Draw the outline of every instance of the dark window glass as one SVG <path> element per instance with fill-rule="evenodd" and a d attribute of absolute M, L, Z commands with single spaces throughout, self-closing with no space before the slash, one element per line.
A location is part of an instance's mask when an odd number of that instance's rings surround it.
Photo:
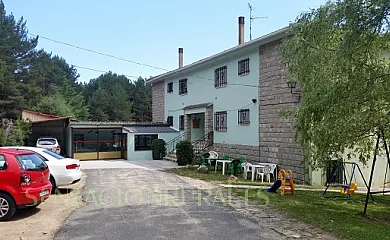
<path fill-rule="evenodd" d="M 225 66 L 215 69 L 215 75 L 214 77 L 215 87 L 223 87 L 227 85 L 227 66 Z"/>
<path fill-rule="evenodd" d="M 153 140 L 158 139 L 158 134 L 154 134 L 152 135 L 135 135 L 134 137 L 134 141 L 135 151 L 139 151 L 152 150 L 152 144 Z"/>
<path fill-rule="evenodd" d="M 215 129 L 216 131 L 225 132 L 227 131 L 227 112 L 225 111 L 221 111 L 223 112 L 216 112 L 215 115 Z"/>
<path fill-rule="evenodd" d="M 248 58 L 246 59 L 244 59 L 238 62 L 238 75 L 241 76 L 239 75 L 244 75 L 249 74 L 250 70 L 249 69 L 249 63 L 250 59 Z"/>

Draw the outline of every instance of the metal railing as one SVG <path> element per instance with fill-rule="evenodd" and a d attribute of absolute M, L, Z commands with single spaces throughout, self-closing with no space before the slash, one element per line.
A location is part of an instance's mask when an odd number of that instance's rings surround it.
<path fill-rule="evenodd" d="M 197 155 L 204 150 L 212 145 L 213 145 L 213 131 L 211 131 L 201 138 L 193 142 L 193 146 L 194 154 Z"/>
<path fill-rule="evenodd" d="M 170 153 L 174 152 L 176 149 L 176 144 L 181 141 L 184 140 L 184 135 L 185 137 L 184 133 L 183 133 L 171 140 L 166 143 L 166 152 L 167 154 Z"/>

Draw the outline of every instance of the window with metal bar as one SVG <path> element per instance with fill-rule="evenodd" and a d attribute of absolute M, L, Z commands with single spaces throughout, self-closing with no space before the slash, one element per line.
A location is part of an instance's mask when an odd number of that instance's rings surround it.
<path fill-rule="evenodd" d="M 179 118 L 179 130 L 184 130 L 184 115 L 180 115 Z"/>
<path fill-rule="evenodd" d="M 227 66 L 225 66 L 215 69 L 215 74 L 214 78 L 215 86 L 216 88 L 225 87 L 227 84 Z"/>
<path fill-rule="evenodd" d="M 227 131 L 227 111 L 224 111 L 220 112 L 216 112 L 215 115 L 215 129 L 216 131 L 225 132 Z"/>
<path fill-rule="evenodd" d="M 238 124 L 243 125 L 249 125 L 250 123 L 250 114 L 249 116 L 250 110 L 248 109 L 242 109 L 238 110 Z"/>
<path fill-rule="evenodd" d="M 173 126 L 173 116 L 168 116 L 167 121 L 167 123 L 170 125 L 168 126 Z"/>
<path fill-rule="evenodd" d="M 169 82 L 167 85 L 167 91 L 168 93 L 172 93 L 173 91 L 173 82 Z"/>
<path fill-rule="evenodd" d="M 180 95 L 187 94 L 187 79 L 183 79 L 179 80 L 179 93 Z"/>
<path fill-rule="evenodd" d="M 249 69 L 249 64 L 250 60 L 251 59 L 248 58 L 238 61 L 238 74 L 239 76 L 244 75 L 245 75 L 249 74 L 250 70 Z"/>

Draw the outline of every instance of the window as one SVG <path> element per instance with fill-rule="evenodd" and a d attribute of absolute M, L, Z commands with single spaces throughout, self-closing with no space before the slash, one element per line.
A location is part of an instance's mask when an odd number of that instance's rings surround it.
<path fill-rule="evenodd" d="M 48 167 L 47 165 L 41 157 L 36 154 L 22 154 L 24 155 L 20 155 L 16 156 L 24 171 L 25 170 L 36 171 L 40 171 L 48 169 Z"/>
<path fill-rule="evenodd" d="M 65 159 L 64 157 L 58 154 L 47 150 L 43 150 L 44 153 L 51 156 L 51 157 L 55 157 L 54 158 L 59 160 L 64 159 Z"/>
<path fill-rule="evenodd" d="M 0 155 L 0 170 L 6 170 L 7 166 L 5 158 L 3 155 Z"/>
<path fill-rule="evenodd" d="M 243 125 L 248 125 L 250 124 L 249 109 L 240 109 L 242 110 L 238 110 L 238 124 Z"/>
<path fill-rule="evenodd" d="M 168 126 L 173 126 L 173 116 L 168 116 L 167 121 L 167 123 L 170 125 Z"/>
<path fill-rule="evenodd" d="M 249 69 L 249 63 L 250 59 L 248 58 L 246 59 L 245 59 L 238 61 L 238 73 L 239 77 L 241 75 L 245 75 L 249 73 L 250 72 Z"/>
<path fill-rule="evenodd" d="M 215 69 L 215 77 L 214 79 L 215 83 L 215 87 L 223 87 L 227 85 L 227 66 L 225 66 Z"/>
<path fill-rule="evenodd" d="M 179 81 L 179 93 L 180 95 L 185 94 L 187 94 L 187 79 L 182 79 L 180 80 Z"/>
<path fill-rule="evenodd" d="M 38 138 L 37 144 L 40 145 L 56 145 L 57 143 L 56 139 L 52 138 L 40 138 L 39 140 Z"/>
<path fill-rule="evenodd" d="M 227 130 L 227 112 L 225 111 L 221 112 L 216 112 L 215 115 L 215 130 L 217 131 L 226 132 Z"/>
<path fill-rule="evenodd" d="M 152 150 L 152 144 L 153 140 L 158 139 L 158 135 L 156 134 L 152 134 L 154 135 L 135 135 L 134 141 L 135 151 L 147 151 Z"/>
<path fill-rule="evenodd" d="M 179 118 L 179 130 L 184 130 L 184 115 L 180 115 Z"/>
<path fill-rule="evenodd" d="M 167 85 L 167 91 L 168 93 L 172 93 L 173 91 L 173 82 L 169 82 Z"/>

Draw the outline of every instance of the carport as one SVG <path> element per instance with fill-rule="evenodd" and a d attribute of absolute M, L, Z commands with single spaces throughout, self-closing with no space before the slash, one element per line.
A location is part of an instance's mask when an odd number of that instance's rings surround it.
<path fill-rule="evenodd" d="M 35 146 L 37 139 L 41 137 L 53 137 L 57 139 L 60 145 L 61 149 L 61 155 L 64 155 L 67 151 L 66 146 L 67 148 L 65 130 L 68 125 L 69 125 L 70 121 L 70 117 L 60 117 L 58 118 L 52 119 L 33 122 L 32 123 L 32 127 L 31 129 L 32 131 L 29 139 L 27 145 L 31 146 Z"/>

